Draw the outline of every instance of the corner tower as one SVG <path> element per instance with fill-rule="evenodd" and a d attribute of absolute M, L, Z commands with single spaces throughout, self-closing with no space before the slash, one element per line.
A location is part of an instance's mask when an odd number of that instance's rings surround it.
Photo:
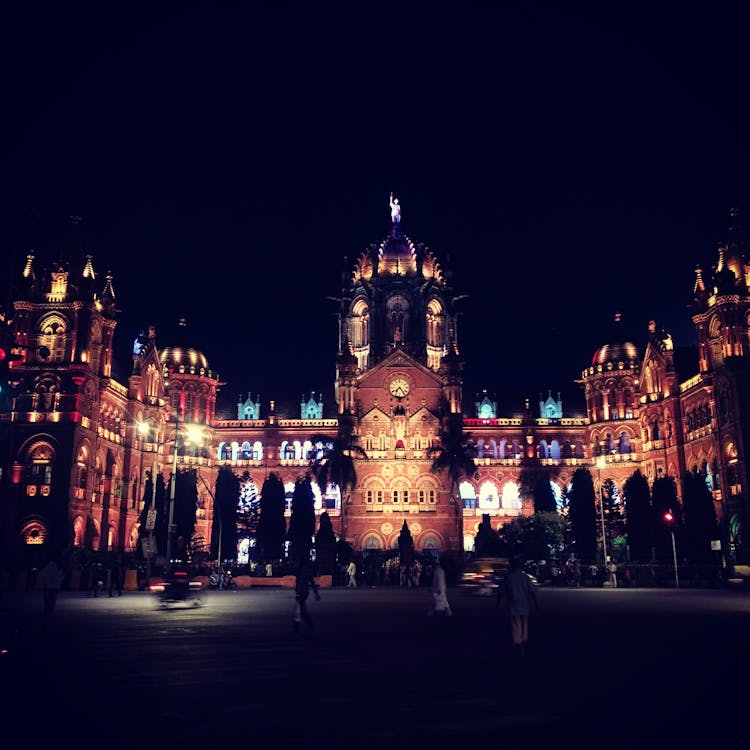
<path fill-rule="evenodd" d="M 713 391 L 714 423 L 717 429 L 717 460 L 722 500 L 729 519 L 736 518 L 746 529 L 750 523 L 750 501 L 748 492 L 747 461 L 745 437 L 750 433 L 750 397 L 747 392 L 750 380 L 750 250 L 738 208 L 730 209 L 728 241 L 719 246 L 717 263 L 705 280 L 700 267 L 696 268 L 696 278 L 693 290 L 693 321 L 697 330 L 700 376 Z"/>

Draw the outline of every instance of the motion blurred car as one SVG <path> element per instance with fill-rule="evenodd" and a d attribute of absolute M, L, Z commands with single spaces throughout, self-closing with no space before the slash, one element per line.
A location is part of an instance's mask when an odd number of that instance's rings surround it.
<path fill-rule="evenodd" d="M 459 587 L 467 593 L 478 595 L 491 595 L 497 592 L 497 588 L 510 567 L 508 558 L 484 558 L 467 563 L 459 581 Z"/>

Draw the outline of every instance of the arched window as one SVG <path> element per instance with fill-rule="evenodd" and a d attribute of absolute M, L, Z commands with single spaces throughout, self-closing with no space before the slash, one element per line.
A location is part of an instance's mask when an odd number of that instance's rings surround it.
<path fill-rule="evenodd" d="M 84 543 L 85 524 L 84 520 L 81 516 L 77 516 L 74 521 L 73 525 L 74 537 L 73 543 L 75 547 L 82 547 Z"/>
<path fill-rule="evenodd" d="M 253 444 L 252 452 L 251 456 L 252 460 L 259 461 L 263 459 L 263 447 L 261 441 L 255 441 Z"/>
<path fill-rule="evenodd" d="M 561 454 L 560 445 L 557 440 L 552 440 L 550 446 L 549 458 L 553 459 L 561 459 Z"/>
<path fill-rule="evenodd" d="M 284 486 L 285 490 L 286 510 L 291 512 L 293 494 L 294 492 L 294 482 L 287 482 Z"/>
<path fill-rule="evenodd" d="M 25 524 L 21 531 L 21 538 L 24 545 L 39 545 L 44 544 L 47 534 L 47 530 L 45 526 L 41 521 L 34 520 Z"/>
<path fill-rule="evenodd" d="M 382 549 L 381 542 L 377 536 L 370 534 L 363 541 L 362 546 L 363 550 L 368 551 L 376 551 Z"/>
<path fill-rule="evenodd" d="M 252 452 L 250 447 L 250 443 L 248 441 L 244 441 L 241 446 L 240 452 L 240 456 L 242 460 L 250 460 L 252 456 Z"/>
<path fill-rule="evenodd" d="M 522 503 L 518 486 L 513 480 L 507 482 L 503 487 L 501 499 L 502 508 L 508 510 L 520 510 L 522 507 Z"/>
<path fill-rule="evenodd" d="M 37 487 L 39 492 L 44 492 L 44 487 L 49 488 L 52 482 L 52 462 L 54 459 L 54 452 L 52 447 L 49 443 L 43 442 L 34 444 L 26 455 L 26 485 Z"/>
<path fill-rule="evenodd" d="M 479 492 L 479 509 L 492 510 L 499 509 L 500 503 L 497 488 L 493 482 L 488 479 L 481 484 Z"/>
<path fill-rule="evenodd" d="M 607 433 L 605 440 L 605 452 L 610 455 L 615 453 L 614 441 L 613 437 L 611 433 Z"/>
<path fill-rule="evenodd" d="M 618 445 L 618 449 L 620 454 L 629 454 L 631 451 L 631 447 L 630 438 L 627 432 L 623 431 L 620 435 Z"/>
<path fill-rule="evenodd" d="M 63 362 L 65 358 L 67 325 L 66 322 L 60 315 L 54 314 L 43 319 L 40 323 L 40 327 L 38 336 L 39 340 L 39 346 L 49 348 L 50 356 L 47 362 Z"/>
<path fill-rule="evenodd" d="M 651 426 L 652 440 L 655 441 L 660 440 L 661 438 L 660 430 L 658 422 L 656 419 L 654 419 Z"/>
<path fill-rule="evenodd" d="M 440 539 L 435 535 L 427 532 L 422 539 L 422 552 L 425 557 L 429 557 L 436 561 L 439 558 L 440 550 Z"/>
<path fill-rule="evenodd" d="M 462 481 L 459 486 L 459 495 L 463 503 L 463 507 L 466 508 L 472 509 L 476 507 L 476 497 L 473 485 L 468 481 Z"/>

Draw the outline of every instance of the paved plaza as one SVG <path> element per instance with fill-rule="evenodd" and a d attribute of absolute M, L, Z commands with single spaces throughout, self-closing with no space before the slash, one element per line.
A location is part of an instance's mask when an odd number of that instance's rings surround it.
<path fill-rule="evenodd" d="M 316 632 L 294 635 L 291 624 L 293 601 L 291 591 L 276 589 L 208 593 L 204 607 L 163 611 L 149 592 L 127 592 L 120 598 L 90 598 L 79 592 L 61 593 L 54 621 L 46 633 L 41 628 L 41 592 L 3 593 L 3 605 L 20 623 L 20 643 L 3 661 L 9 719 L 30 736 L 64 736 L 109 747 L 166 747 L 165 743 L 200 743 L 201 748 L 226 747 L 229 741 L 277 741 L 276 747 L 414 747 L 427 744 L 497 748 L 565 747 L 590 748 L 693 746 L 697 736 L 736 742 L 745 736 L 743 698 L 748 672 L 746 637 L 750 623 L 750 595 L 744 591 L 709 590 L 539 589 L 541 611 L 531 621 L 529 654 L 522 662 L 510 659 L 508 614 L 491 599 L 449 589 L 453 618 L 428 618 L 429 589 L 370 588 L 322 590 L 322 601 L 310 603 Z"/>

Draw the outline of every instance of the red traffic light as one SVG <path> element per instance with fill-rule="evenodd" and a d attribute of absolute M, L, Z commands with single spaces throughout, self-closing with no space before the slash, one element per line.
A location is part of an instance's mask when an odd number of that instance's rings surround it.
<path fill-rule="evenodd" d="M 7 357 L 7 353 L 5 349 L 1 347 L 0 348 L 0 362 L 4 361 Z"/>
<path fill-rule="evenodd" d="M 672 523 L 674 521 L 674 517 L 671 511 L 670 512 L 669 510 L 665 512 L 663 516 L 664 520 L 668 523 Z"/>

